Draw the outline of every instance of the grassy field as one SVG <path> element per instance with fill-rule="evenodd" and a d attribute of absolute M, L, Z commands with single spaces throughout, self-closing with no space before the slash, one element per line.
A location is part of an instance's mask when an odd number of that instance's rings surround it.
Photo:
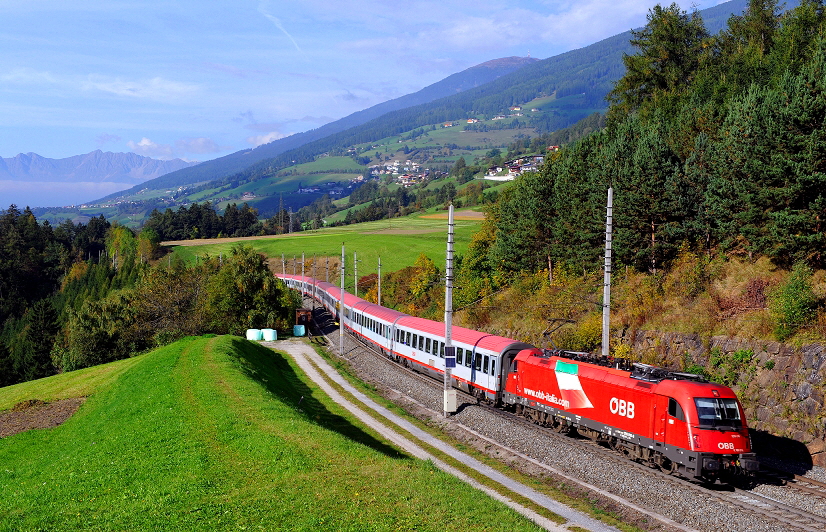
<path fill-rule="evenodd" d="M 359 530 L 412 530 L 477 529 L 481 523 L 494 523 L 499 530 L 537 530 L 534 526 L 505 507 L 423 461 L 409 457 L 383 441 L 316 390 L 284 356 L 236 337 L 189 338 L 145 355 L 103 367 L 94 383 L 89 373 L 76 372 L 0 389 L 0 407 L 7 407 L 23 395 L 29 398 L 80 392 L 91 396 L 71 420 L 56 429 L 29 431 L 0 440 L 0 530 Z M 87 383 L 82 390 L 74 390 L 79 374 Z"/>
<path fill-rule="evenodd" d="M 447 219 L 408 217 L 352 225 L 258 239 L 245 239 L 241 241 L 270 257 L 280 258 L 283 252 L 289 260 L 295 255 L 301 257 L 302 251 L 308 258 L 314 255 L 321 257 L 327 256 L 340 257 L 342 242 L 346 248 L 346 266 L 348 275 L 352 275 L 353 252 L 357 252 L 359 261 L 358 270 L 360 276 L 376 272 L 379 256 L 382 261 L 382 269 L 384 273 L 412 266 L 420 253 L 424 253 L 437 263 L 440 269 L 444 268 L 447 238 Z M 187 261 L 205 255 L 215 256 L 221 253 L 227 253 L 238 239 L 225 239 L 193 246 L 197 241 L 188 241 L 185 246 L 176 246 L 173 251 Z M 474 220 L 456 220 L 455 247 L 458 254 L 466 250 L 472 235 L 478 228 L 481 218 Z M 331 272 L 331 278 L 337 279 L 338 272 Z M 321 273 L 317 271 L 318 278 L 324 278 Z"/>

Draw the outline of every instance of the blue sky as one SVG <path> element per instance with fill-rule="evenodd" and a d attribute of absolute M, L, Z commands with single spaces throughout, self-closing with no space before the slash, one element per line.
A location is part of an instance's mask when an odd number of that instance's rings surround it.
<path fill-rule="evenodd" d="M 309 0 L 161 1 L 81 0 L 0 0 L 0 157 L 30 152 L 57 159 L 96 150 L 134 153 L 164 159 L 207 160 L 320 125 L 391 98 L 410 93 L 475 64 L 509 55 L 546 58 L 644 24 L 653 0 L 443 0 L 439 1 Z M 708 0 L 694 3 L 701 9 L 720 2 Z"/>

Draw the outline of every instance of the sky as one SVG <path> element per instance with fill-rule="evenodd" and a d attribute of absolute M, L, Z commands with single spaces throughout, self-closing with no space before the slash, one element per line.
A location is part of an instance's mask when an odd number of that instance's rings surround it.
<path fill-rule="evenodd" d="M 405 1 L 347 0 L 143 0 L 0 0 L 0 157 L 32 152 L 48 158 L 63 158 L 97 150 L 134 153 L 160 159 L 208 160 L 315 127 L 384 101 L 414 92 L 451 74 L 497 57 L 528 56 L 544 59 L 642 25 L 655 0 L 469 0 Z M 700 9 L 716 5 L 718 0 L 693 1 Z"/>

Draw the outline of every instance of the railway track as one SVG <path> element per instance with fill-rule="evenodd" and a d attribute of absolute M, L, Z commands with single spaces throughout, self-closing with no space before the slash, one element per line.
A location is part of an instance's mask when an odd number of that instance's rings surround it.
<path fill-rule="evenodd" d="M 482 409 L 490 415 L 523 425 L 538 434 L 564 441 L 565 445 L 572 446 L 598 454 L 602 458 L 620 465 L 625 468 L 633 468 L 647 475 L 653 476 L 682 489 L 692 491 L 696 496 L 705 498 L 737 512 L 744 512 L 767 524 L 770 530 L 796 530 L 819 531 L 826 530 L 826 517 L 814 513 L 752 490 L 746 490 L 719 485 L 707 485 L 697 484 L 625 458 L 616 452 L 589 439 L 567 436 L 506 411 L 479 403 L 476 397 L 457 390 L 457 397 L 462 408 L 475 407 Z M 394 371 L 398 371 L 434 390 L 441 392 L 441 384 L 435 380 L 391 360 L 373 346 L 347 333 L 346 338 L 381 363 L 391 365 Z M 794 490 L 809 497 L 826 499 L 826 484 L 818 481 L 797 475 L 787 475 L 783 483 L 767 481 L 775 485 L 781 484 L 783 489 Z M 506 451 L 516 452 L 501 443 L 494 442 Z M 328 327 L 332 321 L 325 311 Z M 406 394 L 397 390 L 402 395 Z"/>

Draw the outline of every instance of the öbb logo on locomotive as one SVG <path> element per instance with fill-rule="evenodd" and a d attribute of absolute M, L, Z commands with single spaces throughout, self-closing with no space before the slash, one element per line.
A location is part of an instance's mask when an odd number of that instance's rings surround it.
<path fill-rule="evenodd" d="M 523 342 L 454 325 L 451 330 L 456 363 L 452 371 L 452 385 L 484 401 L 561 432 L 575 432 L 608 445 L 634 459 L 695 480 L 731 482 L 754 475 L 759 468 L 757 457 L 752 452 L 744 411 L 734 392 L 728 387 L 707 381 L 699 376 L 667 370 L 626 360 L 558 350 L 543 350 Z M 392 359 L 434 378 L 443 379 L 445 368 L 445 324 L 412 316 L 378 305 L 344 292 L 336 285 L 306 277 L 282 274 L 278 276 L 289 286 L 320 302 L 348 332 Z"/>
<path fill-rule="evenodd" d="M 632 419 L 634 418 L 635 410 L 635 403 L 612 397 L 609 404 L 609 408 L 612 414 L 616 414 L 622 416 Z"/>

